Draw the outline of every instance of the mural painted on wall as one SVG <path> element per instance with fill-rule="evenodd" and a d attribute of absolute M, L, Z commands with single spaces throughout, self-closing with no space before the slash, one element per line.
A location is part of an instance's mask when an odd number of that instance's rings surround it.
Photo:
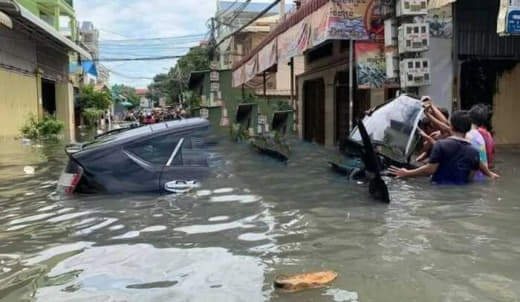
<path fill-rule="evenodd" d="M 355 43 L 356 71 L 357 83 L 358 89 L 364 89 L 381 88 L 385 86 L 386 78 L 386 67 L 384 51 L 384 43 L 380 42 L 360 41 Z"/>

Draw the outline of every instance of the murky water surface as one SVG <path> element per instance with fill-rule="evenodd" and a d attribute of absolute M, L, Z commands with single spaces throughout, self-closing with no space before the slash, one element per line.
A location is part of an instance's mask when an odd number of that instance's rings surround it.
<path fill-rule="evenodd" d="M 389 206 L 371 202 L 365 188 L 330 172 L 325 161 L 335 153 L 317 146 L 295 141 L 292 161 L 286 166 L 257 154 L 244 145 L 234 144 L 224 139 L 212 151 L 213 174 L 198 191 L 182 196 L 125 195 L 121 196 L 60 197 L 54 193 L 56 181 L 66 161 L 61 145 L 27 146 L 18 141 L 3 140 L 0 145 L 0 300 L 17 301 L 295 301 L 520 301 L 520 152 L 512 148 L 500 151 L 498 166 L 504 179 L 496 183 L 460 188 L 442 188 L 431 186 L 424 180 L 405 181 L 389 180 L 393 203 Z M 337 270 L 340 278 L 327 288 L 288 294 L 272 289 L 274 275 L 325 269 Z"/>

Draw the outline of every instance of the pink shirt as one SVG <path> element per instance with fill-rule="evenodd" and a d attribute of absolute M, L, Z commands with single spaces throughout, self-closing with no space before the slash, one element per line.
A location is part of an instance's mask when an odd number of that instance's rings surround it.
<path fill-rule="evenodd" d="M 495 145 L 494 140 L 492 136 L 485 128 L 479 126 L 478 130 L 485 142 L 486 147 L 487 159 L 489 167 L 491 168 L 494 166 L 495 152 Z"/>

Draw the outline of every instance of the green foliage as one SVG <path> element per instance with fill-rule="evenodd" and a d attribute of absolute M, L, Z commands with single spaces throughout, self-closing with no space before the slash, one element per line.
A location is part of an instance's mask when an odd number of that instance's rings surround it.
<path fill-rule="evenodd" d="M 95 108 L 99 110 L 106 110 L 111 107 L 112 102 L 111 95 L 109 91 L 103 90 L 99 91 L 95 91 L 93 85 L 88 85 L 80 88 L 80 93 L 79 93 L 77 102 L 79 107 L 83 110 L 87 108 Z"/>
<path fill-rule="evenodd" d="M 171 103 L 180 103 L 179 97 L 187 88 L 190 76 L 193 71 L 209 70 L 210 66 L 210 62 L 208 50 L 206 47 L 194 47 L 184 56 L 178 60 L 175 66 L 171 68 L 168 74 L 159 74 L 155 76 L 153 82 L 148 86 L 149 93 L 147 96 L 155 102 L 159 101 L 160 98 L 165 97 Z"/>
<path fill-rule="evenodd" d="M 90 128 L 95 126 L 97 122 L 101 117 L 104 111 L 96 108 L 86 108 L 81 112 L 83 119 L 85 125 Z"/>
<path fill-rule="evenodd" d="M 200 108 L 202 101 L 201 97 L 194 94 L 193 94 L 189 100 L 189 107 L 192 108 Z"/>
<path fill-rule="evenodd" d="M 64 128 L 64 124 L 62 121 L 58 121 L 55 117 L 51 116 L 44 116 L 43 120 L 38 120 L 37 116 L 31 115 L 27 120 L 21 130 L 22 137 L 32 139 L 56 139 L 58 135 Z"/>
<path fill-rule="evenodd" d="M 295 109 L 290 105 L 288 101 L 287 101 L 282 100 L 278 102 L 276 110 L 281 111 L 291 111 Z"/>
<path fill-rule="evenodd" d="M 128 102 L 132 103 L 134 108 L 135 107 L 139 107 L 140 103 L 140 98 L 137 94 L 135 88 L 129 86 L 123 85 L 119 85 L 115 84 L 117 85 L 112 86 L 112 92 L 116 95 L 120 95 L 126 98 Z"/>

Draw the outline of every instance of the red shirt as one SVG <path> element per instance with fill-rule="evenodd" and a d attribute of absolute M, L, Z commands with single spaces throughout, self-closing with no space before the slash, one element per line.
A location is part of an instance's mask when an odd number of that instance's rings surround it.
<path fill-rule="evenodd" d="M 491 168 L 494 166 L 495 150 L 495 145 L 494 140 L 491 134 L 484 128 L 479 126 L 478 130 L 479 132 L 485 140 L 488 163 L 489 168 Z"/>

